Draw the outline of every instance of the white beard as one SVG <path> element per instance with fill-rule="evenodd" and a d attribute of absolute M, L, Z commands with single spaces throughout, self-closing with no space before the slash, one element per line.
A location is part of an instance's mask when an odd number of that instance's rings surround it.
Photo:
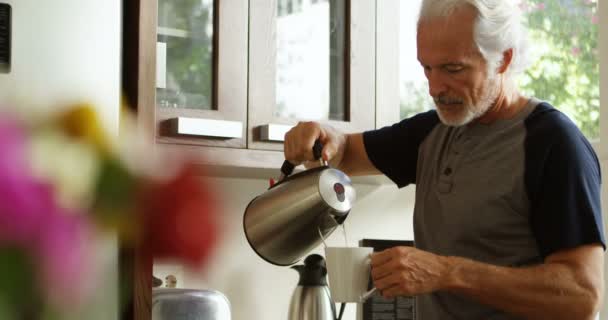
<path fill-rule="evenodd" d="M 491 77 L 486 80 L 484 85 L 487 89 L 481 97 L 479 102 L 475 105 L 463 105 L 464 109 L 456 116 L 449 116 L 446 112 L 445 114 L 438 105 L 436 100 L 436 107 L 438 115 L 442 123 L 448 126 L 452 126 L 457 127 L 466 125 L 485 114 L 495 102 L 497 100 L 499 93 L 499 84 L 496 77 Z"/>

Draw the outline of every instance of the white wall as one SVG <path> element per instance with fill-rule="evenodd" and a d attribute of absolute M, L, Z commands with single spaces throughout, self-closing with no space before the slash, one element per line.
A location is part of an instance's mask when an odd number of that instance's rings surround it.
<path fill-rule="evenodd" d="M 12 6 L 13 19 L 11 71 L 8 75 L 0 73 L 0 104 L 9 107 L 16 105 L 34 107 L 39 111 L 49 111 L 67 103 L 84 101 L 94 104 L 98 109 L 105 125 L 115 133 L 118 126 L 118 107 L 120 92 L 121 0 L 55 0 L 51 1 L 29 0 L 2 0 Z"/>
<path fill-rule="evenodd" d="M 163 279 L 167 273 L 182 274 L 182 279 L 178 279 L 178 287 L 199 288 L 208 288 L 222 291 L 232 303 L 233 320 L 263 319 L 268 320 L 286 320 L 290 298 L 298 280 L 298 274 L 287 267 L 280 267 L 269 264 L 258 257 L 248 244 L 243 231 L 242 219 L 245 208 L 249 201 L 267 188 L 267 180 L 224 179 L 212 179 L 212 184 L 218 187 L 226 205 L 223 223 L 224 229 L 220 245 L 216 250 L 210 264 L 202 271 L 182 270 L 169 263 L 156 263 L 154 269 L 155 275 Z M 349 245 L 356 246 L 360 239 L 367 238 L 412 240 L 413 236 L 412 222 L 414 187 L 409 187 L 399 190 L 393 184 L 383 186 L 355 185 L 358 198 L 346 222 Z M 344 245 L 344 237 L 338 229 L 327 241 L 328 245 Z M 355 305 L 351 304 L 346 307 L 344 320 L 355 320 Z M 320 246 L 315 252 L 322 253 Z"/>
<path fill-rule="evenodd" d="M 74 102 L 85 102 L 93 104 L 97 109 L 104 124 L 111 132 L 117 133 L 120 89 L 121 0 L 2 0 L 12 6 L 12 57 L 11 72 L 7 74 L 0 73 L 0 108 L 18 108 L 27 115 L 38 116 Z M 99 244 L 98 257 L 106 269 L 106 273 L 102 275 L 104 287 L 98 289 L 95 304 L 91 305 L 81 318 L 105 320 L 118 319 L 117 286 L 117 241 L 112 237 L 108 237 L 107 241 Z"/>

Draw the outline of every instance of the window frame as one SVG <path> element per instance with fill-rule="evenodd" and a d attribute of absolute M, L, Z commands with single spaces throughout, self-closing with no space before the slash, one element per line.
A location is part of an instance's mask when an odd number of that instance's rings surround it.
<path fill-rule="evenodd" d="M 599 62 L 600 66 L 600 140 L 595 142 L 594 147 L 597 151 L 603 171 L 602 201 L 604 228 L 605 235 L 608 228 L 608 187 L 605 181 L 608 169 L 608 90 L 608 6 L 605 1 L 598 1 L 599 29 L 599 49 L 600 57 Z M 604 275 L 608 275 L 608 253 L 604 253 Z M 608 304 L 605 297 L 600 314 L 608 314 Z M 604 285 L 608 288 L 608 277 L 604 276 Z M 599 142 L 604 141 L 603 145 Z M 599 314 L 597 319 L 600 319 Z"/>
<path fill-rule="evenodd" d="M 600 56 L 599 60 L 600 74 L 600 139 L 594 142 L 595 149 L 598 154 L 601 161 L 608 161 L 608 77 L 608 7 L 605 1 L 598 1 L 598 7 L 599 23 L 598 27 L 599 35 L 598 44 L 599 42 L 599 52 Z M 604 141 L 603 146 L 599 141 Z M 608 308 L 608 304 L 606 304 L 606 308 Z"/>

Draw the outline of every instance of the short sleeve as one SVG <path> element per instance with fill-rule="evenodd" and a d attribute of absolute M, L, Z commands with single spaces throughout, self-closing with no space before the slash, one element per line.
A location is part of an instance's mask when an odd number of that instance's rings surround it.
<path fill-rule="evenodd" d="M 377 130 L 367 131 L 363 133 L 363 140 L 366 152 L 369 158 L 376 168 L 384 174 L 401 188 L 411 183 L 416 183 L 416 171 L 419 147 L 435 126 L 440 122 L 435 110 L 432 110 L 427 112 L 419 114 L 395 124 Z"/>
<path fill-rule="evenodd" d="M 565 115 L 546 104 L 541 104 L 528 118 L 526 122 L 527 135 L 526 140 L 526 164 L 525 181 L 530 203 L 530 221 L 532 230 L 537 240 L 541 254 L 544 258 L 555 252 L 587 244 L 597 243 L 605 246 L 601 209 L 601 175 L 599 162 L 593 148 L 581 132 Z"/>

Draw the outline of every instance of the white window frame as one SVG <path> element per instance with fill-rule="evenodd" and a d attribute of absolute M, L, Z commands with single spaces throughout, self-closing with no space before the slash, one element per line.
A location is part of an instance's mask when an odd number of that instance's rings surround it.
<path fill-rule="evenodd" d="M 603 1 L 598 1 L 599 29 L 600 75 L 600 141 L 605 142 L 601 145 L 598 140 L 595 145 L 597 151 L 602 165 L 603 180 L 602 191 L 602 205 L 605 236 L 608 229 L 608 188 L 607 184 L 608 170 L 608 6 L 605 0 Z M 608 287 L 608 254 L 605 252 L 604 275 L 605 287 Z M 605 294 L 602 308 L 600 313 L 604 315 L 608 315 L 608 295 Z"/>

